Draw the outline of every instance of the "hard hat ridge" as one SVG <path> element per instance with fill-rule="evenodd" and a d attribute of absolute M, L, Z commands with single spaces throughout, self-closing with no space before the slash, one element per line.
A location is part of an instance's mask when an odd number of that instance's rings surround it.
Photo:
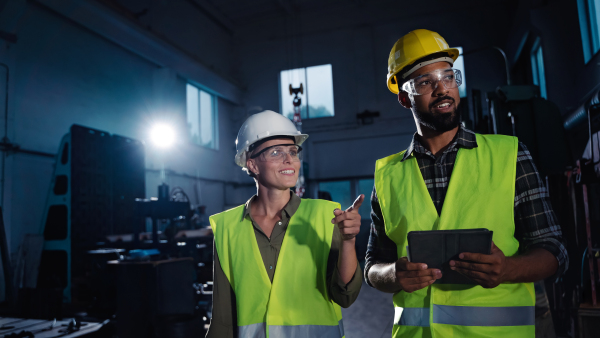
<path fill-rule="evenodd" d="M 280 114 L 273 111 L 266 110 L 248 117 L 239 130 L 236 141 L 236 153 L 235 160 L 236 164 L 243 168 L 246 166 L 246 158 L 251 146 L 263 140 L 277 136 L 284 136 L 293 137 L 297 145 L 301 145 L 309 136 L 306 134 L 302 134 L 296 127 L 292 121 Z"/>
<path fill-rule="evenodd" d="M 446 54 L 445 58 L 436 61 L 429 59 L 430 63 L 445 61 L 453 64 L 460 54 L 458 49 L 450 48 L 445 39 L 435 32 L 424 29 L 418 29 L 410 32 L 397 40 L 390 53 L 388 60 L 388 70 L 387 81 L 388 89 L 395 94 L 399 93 L 399 85 L 394 79 L 398 73 L 404 71 L 402 75 L 408 76 L 419 68 L 427 64 L 420 62 L 416 62 L 434 54 L 442 53 Z M 407 72 L 406 67 L 410 67 Z"/>

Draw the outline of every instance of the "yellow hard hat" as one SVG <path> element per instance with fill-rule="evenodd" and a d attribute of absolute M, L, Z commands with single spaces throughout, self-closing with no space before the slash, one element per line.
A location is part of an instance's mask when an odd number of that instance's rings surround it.
<path fill-rule="evenodd" d="M 400 38 L 394 45 L 390 53 L 388 60 L 388 66 L 387 85 L 390 91 L 397 95 L 399 91 L 397 81 L 394 79 L 395 75 L 416 61 L 430 55 L 437 53 L 447 53 L 449 57 L 447 61 L 455 61 L 458 57 L 460 53 L 458 49 L 450 48 L 445 39 L 435 32 L 424 29 L 417 29 Z M 415 65 L 416 68 L 413 71 L 425 65 Z"/>

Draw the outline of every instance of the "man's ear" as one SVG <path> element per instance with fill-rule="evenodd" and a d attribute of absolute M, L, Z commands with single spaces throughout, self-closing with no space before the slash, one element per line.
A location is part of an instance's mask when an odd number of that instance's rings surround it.
<path fill-rule="evenodd" d="M 411 109 L 412 108 L 412 104 L 411 100 L 407 92 L 401 90 L 398 94 L 398 100 L 401 105 L 405 108 L 407 109 Z"/>

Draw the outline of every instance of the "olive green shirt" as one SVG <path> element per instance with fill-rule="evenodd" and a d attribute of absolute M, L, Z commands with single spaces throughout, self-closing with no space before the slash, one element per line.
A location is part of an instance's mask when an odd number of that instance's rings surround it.
<path fill-rule="evenodd" d="M 206 338 L 230 338 L 237 337 L 237 316 L 235 298 L 235 294 L 220 264 L 216 249 L 213 249 L 214 255 L 214 272 L 213 307 L 211 324 Z M 256 195 L 249 199 L 245 204 L 244 217 L 252 221 L 256 240 L 268 275 L 272 283 L 278 258 L 289 221 L 299 207 L 301 199 L 292 192 L 290 200 L 281 212 L 281 220 L 276 223 L 270 238 L 266 236 L 258 224 L 254 222 L 250 216 L 250 204 Z M 344 284 L 339 273 L 337 264 L 342 240 L 338 227 L 334 225 L 330 253 L 328 259 L 326 277 L 330 298 L 342 307 L 347 308 L 357 299 L 362 283 L 362 271 L 357 263 L 356 273 L 348 284 Z"/>

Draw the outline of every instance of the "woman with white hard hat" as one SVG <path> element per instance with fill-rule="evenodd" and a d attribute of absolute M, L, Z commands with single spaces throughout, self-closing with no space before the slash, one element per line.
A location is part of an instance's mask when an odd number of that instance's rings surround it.
<path fill-rule="evenodd" d="M 365 196 L 360 195 L 351 207 L 342 212 L 338 203 L 321 200 L 301 199 L 289 189 L 296 184 L 300 167 L 301 146 L 308 136 L 299 132 L 291 121 L 280 114 L 265 110 L 248 118 L 240 128 L 236 142 L 237 153 L 234 161 L 256 181 L 257 193 L 243 205 L 210 217 L 210 223 L 215 237 L 214 261 L 213 315 L 207 337 L 265 338 L 270 337 L 344 337 L 340 306 L 349 307 L 358 295 L 362 282 L 362 273 L 356 261 L 355 238 L 360 229 L 360 216 L 357 212 Z"/>

